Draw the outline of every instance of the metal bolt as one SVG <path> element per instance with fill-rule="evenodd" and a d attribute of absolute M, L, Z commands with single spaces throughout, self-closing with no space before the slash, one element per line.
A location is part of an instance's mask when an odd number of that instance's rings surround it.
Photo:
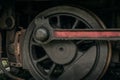
<path fill-rule="evenodd" d="M 48 38 L 48 33 L 46 29 L 44 28 L 40 28 L 36 30 L 35 34 L 35 38 L 40 41 L 42 41 L 42 42 L 47 40 Z"/>

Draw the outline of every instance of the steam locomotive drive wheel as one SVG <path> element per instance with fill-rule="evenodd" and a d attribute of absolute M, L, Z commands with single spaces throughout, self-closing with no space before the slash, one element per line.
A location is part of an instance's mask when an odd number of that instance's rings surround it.
<path fill-rule="evenodd" d="M 27 29 L 22 48 L 23 57 L 23 61 L 25 65 L 26 65 L 30 72 L 36 80 L 85 80 L 95 80 L 100 79 L 105 72 L 108 67 L 110 61 L 111 55 L 111 50 L 110 43 L 106 41 L 94 41 L 86 40 L 88 41 L 82 40 L 51 40 L 51 42 L 49 38 L 51 35 L 50 30 L 55 29 L 86 29 L 90 28 L 97 29 L 105 28 L 103 24 L 99 18 L 89 11 L 81 8 L 79 9 L 74 7 L 64 6 L 59 6 L 47 10 L 38 14 L 35 18 L 31 23 Z"/>

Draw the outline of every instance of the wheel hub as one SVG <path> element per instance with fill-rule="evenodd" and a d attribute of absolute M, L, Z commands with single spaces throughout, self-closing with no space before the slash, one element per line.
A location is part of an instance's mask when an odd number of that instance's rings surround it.
<path fill-rule="evenodd" d="M 69 63 L 74 59 L 76 52 L 76 48 L 75 44 L 70 41 L 55 41 L 51 42 L 45 45 L 44 48 L 49 56 L 55 63 L 60 64 L 65 64 Z"/>
<path fill-rule="evenodd" d="M 35 30 L 34 35 L 35 33 L 35 40 L 38 42 L 43 42 L 47 40 L 49 36 L 48 30 L 44 28 L 37 28 L 39 29 Z"/>

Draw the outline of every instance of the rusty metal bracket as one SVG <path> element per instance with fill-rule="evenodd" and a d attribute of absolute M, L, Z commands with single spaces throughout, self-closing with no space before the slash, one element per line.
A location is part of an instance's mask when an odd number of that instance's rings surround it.
<path fill-rule="evenodd" d="M 13 62 L 10 63 L 11 66 L 22 67 L 21 51 L 20 48 L 22 38 L 23 38 L 25 31 L 25 29 L 21 28 L 21 30 L 17 32 L 16 31 L 15 39 L 14 43 L 12 45 L 13 51 L 14 49 L 14 54 L 16 58 L 16 62 L 15 63 Z"/>
<path fill-rule="evenodd" d="M 23 79 L 13 75 L 6 70 L 3 64 L 2 59 L 2 36 L 0 32 L 0 68 L 6 75 L 15 80 L 25 80 Z"/>

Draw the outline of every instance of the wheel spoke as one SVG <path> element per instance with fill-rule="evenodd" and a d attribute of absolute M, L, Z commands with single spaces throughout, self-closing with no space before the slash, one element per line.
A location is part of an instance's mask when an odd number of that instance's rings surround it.
<path fill-rule="evenodd" d="M 33 40 L 32 45 L 36 46 L 40 46 L 40 44 L 36 42 L 34 42 Z"/>
<path fill-rule="evenodd" d="M 81 40 L 79 41 L 76 42 L 77 45 L 83 42 L 85 40 Z"/>
<path fill-rule="evenodd" d="M 56 66 L 56 65 L 57 64 L 53 63 L 52 67 L 51 67 L 49 72 L 48 74 L 49 78 L 50 76 L 53 72 Z"/>
<path fill-rule="evenodd" d="M 49 58 L 48 55 L 45 55 L 45 56 L 35 61 L 37 63 L 45 60 Z"/>
<path fill-rule="evenodd" d="M 73 28 L 74 30 L 77 25 L 79 21 L 77 18 L 72 27 L 72 30 Z"/>
<path fill-rule="evenodd" d="M 60 16 L 58 14 L 57 19 L 57 27 L 61 28 L 59 27 L 61 27 L 60 20 Z"/>
<path fill-rule="evenodd" d="M 38 46 L 42 46 L 33 39 L 35 38 L 32 38 L 31 41 L 31 45 Z"/>
<path fill-rule="evenodd" d="M 91 47 L 95 45 L 95 42 L 93 41 L 86 41 L 82 40 L 84 41 L 76 42 L 78 43 L 77 46 L 80 51 L 85 51 L 89 49 Z"/>
<path fill-rule="evenodd" d="M 86 41 L 88 42 L 84 44 L 87 46 L 84 46 L 88 49 L 95 45 L 95 42 L 93 41 Z"/>

